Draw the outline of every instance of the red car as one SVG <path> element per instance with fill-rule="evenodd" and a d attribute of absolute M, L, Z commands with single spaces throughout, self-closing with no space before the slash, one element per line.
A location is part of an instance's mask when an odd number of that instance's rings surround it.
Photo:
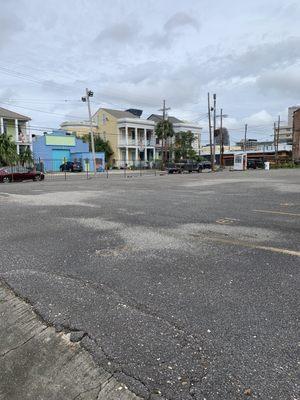
<path fill-rule="evenodd" d="M 44 180 L 44 174 L 41 172 L 37 171 L 34 169 L 30 169 L 23 167 L 17 167 L 13 168 L 9 167 L 4 167 L 0 168 L 0 182 L 18 182 L 28 180 L 39 181 Z"/>

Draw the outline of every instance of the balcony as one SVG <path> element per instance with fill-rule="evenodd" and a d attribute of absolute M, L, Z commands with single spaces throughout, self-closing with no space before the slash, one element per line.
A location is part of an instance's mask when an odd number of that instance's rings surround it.
<path fill-rule="evenodd" d="M 156 141 L 156 139 L 154 138 L 151 139 L 146 141 L 147 146 L 151 147 L 155 147 Z"/>
<path fill-rule="evenodd" d="M 131 146 L 135 146 L 144 147 L 146 142 L 146 146 L 149 147 L 155 147 L 156 141 L 156 139 L 154 138 L 145 141 L 143 138 L 138 138 L 138 140 L 129 138 L 128 139 L 127 143 L 125 137 L 120 137 L 119 140 L 118 144 L 120 147 Z"/>
<path fill-rule="evenodd" d="M 22 132 L 20 134 L 19 132 L 18 139 L 17 143 L 20 144 L 29 144 L 30 142 L 30 136 Z"/>
<path fill-rule="evenodd" d="M 137 144 L 136 140 L 134 139 L 128 138 L 127 142 L 126 143 L 126 138 L 119 138 L 119 142 L 118 145 L 121 146 L 136 146 Z"/>

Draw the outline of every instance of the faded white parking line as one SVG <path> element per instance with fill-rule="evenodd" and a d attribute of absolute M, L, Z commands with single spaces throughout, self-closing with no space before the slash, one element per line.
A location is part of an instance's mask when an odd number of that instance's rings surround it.
<path fill-rule="evenodd" d="M 275 214 L 284 215 L 295 216 L 300 217 L 300 213 L 292 213 L 281 211 L 265 210 L 253 210 L 253 212 L 266 213 Z"/>
<path fill-rule="evenodd" d="M 263 250 L 278 253 L 300 257 L 300 251 L 296 251 L 288 249 L 272 247 L 273 246 L 265 246 L 240 240 L 229 239 L 217 237 L 208 236 L 204 236 L 196 234 L 191 234 L 191 236 L 200 238 L 204 240 L 212 241 L 225 244 L 236 245 L 243 247 L 247 247 L 250 248 Z"/>

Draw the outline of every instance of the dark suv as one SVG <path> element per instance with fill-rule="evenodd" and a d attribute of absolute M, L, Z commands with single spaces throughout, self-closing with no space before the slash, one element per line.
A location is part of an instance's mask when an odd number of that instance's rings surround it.
<path fill-rule="evenodd" d="M 262 168 L 263 170 L 264 166 L 264 162 L 260 159 L 248 159 L 247 162 L 247 168 L 250 169 L 255 169 Z"/>
<path fill-rule="evenodd" d="M 60 171 L 63 172 L 67 171 L 68 172 L 82 172 L 83 170 L 83 168 L 81 162 L 73 161 L 67 161 L 67 162 L 60 165 Z"/>
<path fill-rule="evenodd" d="M 203 161 L 199 163 L 198 166 L 200 171 L 202 171 L 204 169 L 211 169 L 211 162 L 209 161 Z"/>

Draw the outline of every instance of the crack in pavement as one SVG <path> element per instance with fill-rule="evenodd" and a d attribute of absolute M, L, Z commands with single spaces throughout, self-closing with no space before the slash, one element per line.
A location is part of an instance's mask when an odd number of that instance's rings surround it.
<path fill-rule="evenodd" d="M 103 387 L 103 386 L 101 383 L 99 384 L 98 385 L 83 391 L 79 393 L 74 397 L 73 398 L 72 400 L 76 400 L 77 399 L 82 395 L 90 392 L 99 388 L 99 391 L 96 396 L 94 400 L 97 400 L 100 392 L 101 392 L 101 391 Z"/>
<path fill-rule="evenodd" d="M 25 345 L 34 338 L 38 335 L 40 334 L 47 329 L 48 329 L 48 326 L 46 326 L 46 327 L 33 335 L 24 342 L 12 348 L 1 354 L 0 355 L 2 358 L 13 351 L 14 351 Z"/>

